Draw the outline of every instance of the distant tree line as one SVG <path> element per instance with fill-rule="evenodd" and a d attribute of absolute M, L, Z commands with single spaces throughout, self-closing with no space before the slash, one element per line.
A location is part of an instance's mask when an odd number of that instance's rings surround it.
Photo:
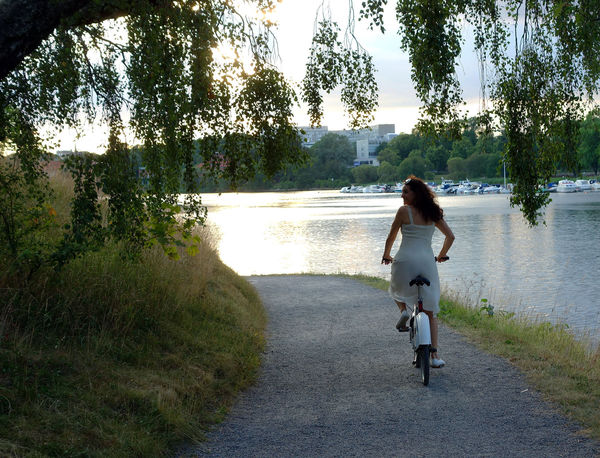
<path fill-rule="evenodd" d="M 356 156 L 356 147 L 346 137 L 331 133 L 324 136 L 308 150 L 309 157 L 304 166 L 291 168 L 278 173 L 270 181 L 260 174 L 242 186 L 242 190 L 333 188 L 338 188 L 349 184 L 390 183 L 400 182 L 411 174 L 430 180 L 441 174 L 454 180 L 471 179 L 491 179 L 503 176 L 502 156 L 507 141 L 504 135 L 490 135 L 477 130 L 477 119 L 469 119 L 468 126 L 456 140 L 442 138 L 434 140 L 417 133 L 401 134 L 386 143 L 382 143 L 376 150 L 380 166 L 362 165 L 354 168 L 353 163 Z M 577 175 L 583 171 L 592 172 L 597 176 L 600 165 L 600 116 L 595 112 L 589 114 L 581 123 L 576 141 L 578 162 L 573 169 L 559 163 L 558 168 L 561 172 Z M 206 190 L 227 190 L 227 184 L 208 182 L 202 187 Z"/>

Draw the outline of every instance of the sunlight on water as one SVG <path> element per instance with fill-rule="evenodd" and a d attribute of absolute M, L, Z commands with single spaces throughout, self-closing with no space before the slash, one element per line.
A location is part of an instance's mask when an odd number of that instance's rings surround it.
<path fill-rule="evenodd" d="M 545 216 L 547 226 L 529 227 L 518 209 L 511 208 L 506 195 L 440 197 L 439 202 L 457 239 L 450 253 L 450 261 L 439 266 L 442 285 L 475 302 L 482 297 L 489 299 L 496 308 L 521 312 L 555 321 L 562 320 L 582 332 L 590 332 L 597 341 L 600 328 L 600 285 L 598 281 L 600 254 L 600 192 L 595 193 L 555 194 Z M 203 203 L 209 207 L 209 224 L 219 236 L 218 248 L 222 260 L 241 275 L 305 273 L 360 273 L 389 278 L 389 268 L 380 264 L 385 239 L 397 208 L 403 203 L 399 195 L 340 194 L 337 190 L 281 193 L 203 194 Z M 442 245 L 442 235 L 437 230 L 433 241 L 435 253 Z"/>

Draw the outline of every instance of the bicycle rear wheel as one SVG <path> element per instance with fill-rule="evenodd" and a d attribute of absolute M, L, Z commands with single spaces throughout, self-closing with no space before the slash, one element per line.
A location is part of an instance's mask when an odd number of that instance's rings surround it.
<path fill-rule="evenodd" d="M 430 350 L 429 346 L 424 346 L 420 348 L 419 347 L 418 352 L 419 352 L 418 357 L 420 364 L 421 374 L 423 385 L 427 386 L 429 382 L 430 365 L 429 358 L 430 354 Z"/>

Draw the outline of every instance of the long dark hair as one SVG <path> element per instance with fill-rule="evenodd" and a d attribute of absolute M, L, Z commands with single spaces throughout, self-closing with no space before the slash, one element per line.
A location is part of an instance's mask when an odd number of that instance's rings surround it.
<path fill-rule="evenodd" d="M 433 221 L 435 224 L 443 218 L 443 211 L 437 202 L 436 196 L 426 183 L 413 175 L 410 175 L 405 182 L 405 186 L 408 186 L 414 192 L 415 196 L 414 206 L 427 221 Z"/>

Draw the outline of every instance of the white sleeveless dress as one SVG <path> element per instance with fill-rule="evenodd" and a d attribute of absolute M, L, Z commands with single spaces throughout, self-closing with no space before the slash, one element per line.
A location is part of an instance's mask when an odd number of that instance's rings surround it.
<path fill-rule="evenodd" d="M 439 311 L 440 285 L 437 266 L 431 244 L 433 234 L 435 230 L 435 224 L 425 225 L 414 225 L 411 206 L 407 206 L 409 214 L 410 224 L 401 225 L 402 238 L 400 247 L 394 258 L 392 265 L 390 285 L 388 291 L 392 298 L 397 301 L 406 303 L 411 306 L 417 302 L 417 286 L 409 287 L 409 282 L 418 275 L 425 277 L 430 281 L 430 286 L 424 286 L 422 293 L 424 310 L 433 312 L 435 316 Z"/>

